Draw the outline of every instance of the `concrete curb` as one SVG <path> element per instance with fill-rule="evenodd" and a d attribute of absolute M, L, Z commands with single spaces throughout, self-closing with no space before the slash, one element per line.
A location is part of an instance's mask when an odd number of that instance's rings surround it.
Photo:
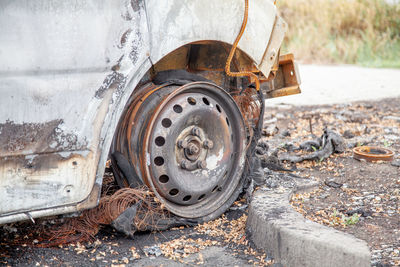
<path fill-rule="evenodd" d="M 306 219 L 291 207 L 289 201 L 292 194 L 311 190 L 317 186 L 317 183 L 305 183 L 299 180 L 296 190 L 286 190 L 282 192 L 276 192 L 265 189 L 260 189 L 255 192 L 252 199 L 249 210 L 249 214 L 246 228 L 249 234 L 249 238 L 253 241 L 257 248 L 262 249 L 285 267 L 316 266 L 320 267 L 325 266 L 353 266 L 351 267 L 371 266 L 369 249 L 365 241 L 358 239 L 353 236 L 319 224 Z"/>

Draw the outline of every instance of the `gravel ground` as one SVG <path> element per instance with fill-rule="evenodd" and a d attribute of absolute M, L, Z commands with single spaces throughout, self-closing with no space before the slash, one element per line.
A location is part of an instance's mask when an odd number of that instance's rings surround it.
<path fill-rule="evenodd" d="M 292 204 L 294 208 L 308 218 L 319 223 L 350 233 L 367 242 L 371 249 L 373 266 L 400 266 L 400 131 L 400 98 L 394 98 L 373 102 L 364 102 L 328 106 L 308 107 L 300 106 L 289 108 L 276 108 L 272 109 L 266 120 L 272 122 L 266 127 L 265 134 L 271 135 L 266 138 L 272 152 L 276 147 L 286 147 L 297 146 L 304 141 L 313 139 L 322 135 L 323 129 L 327 126 L 344 136 L 348 149 L 343 153 L 335 154 L 326 159 L 305 162 L 294 164 L 288 164 L 284 167 L 288 169 L 295 168 L 293 174 L 318 180 L 322 186 L 310 194 L 297 195 L 293 197 Z M 393 150 L 395 154 L 395 159 L 392 163 L 359 161 L 353 158 L 352 148 L 363 144 L 379 146 Z M 272 187 L 277 186 L 277 180 L 276 175 L 266 181 Z M 297 152 L 303 154 L 307 152 Z"/>

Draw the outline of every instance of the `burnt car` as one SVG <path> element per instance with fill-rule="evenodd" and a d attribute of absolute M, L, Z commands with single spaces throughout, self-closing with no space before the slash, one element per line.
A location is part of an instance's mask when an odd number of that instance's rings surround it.
<path fill-rule="evenodd" d="M 237 1 L 219 0 L 136 0 L 38 1 L 0 1 L 0 224 L 54 215 L 72 213 L 95 207 L 99 200 L 106 161 L 111 158 L 115 179 L 121 187 L 146 185 L 172 213 L 185 218 L 208 220 L 220 215 L 235 201 L 245 181 L 244 170 L 250 167 L 246 159 L 257 137 L 262 120 L 264 98 L 299 93 L 299 78 L 291 55 L 280 56 L 280 48 L 287 26 L 278 13 L 274 1 L 268 0 Z"/>

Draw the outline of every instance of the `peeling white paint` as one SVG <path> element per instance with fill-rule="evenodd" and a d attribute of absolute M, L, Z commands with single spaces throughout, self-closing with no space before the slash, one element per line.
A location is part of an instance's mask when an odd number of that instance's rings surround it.
<path fill-rule="evenodd" d="M 213 170 L 217 168 L 219 164 L 223 157 L 223 148 L 221 148 L 216 154 L 208 155 L 206 160 L 207 166 L 207 167 L 209 170 Z"/>

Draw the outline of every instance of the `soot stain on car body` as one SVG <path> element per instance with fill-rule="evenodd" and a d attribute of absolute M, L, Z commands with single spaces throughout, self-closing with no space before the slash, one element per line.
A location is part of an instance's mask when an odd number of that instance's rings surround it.
<path fill-rule="evenodd" d="M 115 71 L 108 75 L 107 75 L 102 85 L 95 93 L 95 98 L 99 99 L 103 98 L 104 95 L 107 90 L 113 88 L 118 90 L 116 91 L 120 91 L 125 87 L 126 81 L 126 77 L 122 74 L 118 72 Z"/>
<path fill-rule="evenodd" d="M 8 120 L 4 123 L 0 124 L 0 155 L 3 156 L 19 154 L 48 153 L 62 151 L 82 150 L 87 146 L 87 142 L 79 142 L 76 134 L 72 133 L 67 133 L 62 130 L 63 119 L 59 119 L 43 123 L 26 123 L 18 124 Z"/>

